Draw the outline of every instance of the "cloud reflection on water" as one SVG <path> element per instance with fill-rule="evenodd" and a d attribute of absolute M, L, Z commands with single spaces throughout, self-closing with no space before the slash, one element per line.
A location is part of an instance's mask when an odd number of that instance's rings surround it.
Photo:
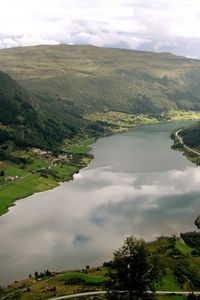
<path fill-rule="evenodd" d="M 153 160 L 149 158 L 149 165 L 144 165 L 144 161 L 140 151 L 132 143 L 132 147 L 127 146 L 128 141 L 137 143 L 137 132 L 140 143 L 142 143 L 139 129 L 134 135 L 134 140 L 130 133 L 103 140 L 108 150 L 112 146 L 119 145 L 117 138 L 125 140 L 120 145 L 130 149 L 130 156 L 126 155 L 126 167 L 119 172 L 117 162 L 121 164 L 124 159 L 123 154 L 120 161 L 119 154 L 125 152 L 118 149 L 118 153 L 115 159 L 116 163 L 109 166 L 99 158 L 101 167 L 90 167 L 75 175 L 75 180 L 68 183 L 62 183 L 57 189 L 33 195 L 25 199 L 18 201 L 16 206 L 11 208 L 9 213 L 0 218 L 0 240 L 2 241 L 0 249 L 0 284 L 27 276 L 30 272 L 41 271 L 47 268 L 54 270 L 66 268 L 82 267 L 87 264 L 97 265 L 110 258 L 113 251 L 121 245 L 123 238 L 130 233 L 148 240 L 161 235 L 172 234 L 193 229 L 193 223 L 196 216 L 199 212 L 200 188 L 200 169 L 193 167 L 184 167 L 185 159 L 181 155 L 170 150 L 164 143 L 162 153 L 167 157 L 165 165 L 154 167 Z M 143 168 L 141 172 L 134 171 L 134 169 L 139 170 L 140 164 L 139 157 L 143 163 Z M 127 160 L 133 161 L 133 157 L 137 163 L 129 167 Z M 159 126 L 151 126 L 152 130 L 164 130 Z M 174 166 L 174 170 L 169 168 L 168 160 Z M 156 137 L 160 140 L 163 136 L 156 133 Z M 143 138 L 145 146 L 148 135 Z M 163 158 L 160 153 L 160 158 L 163 164 Z M 152 140 L 152 135 L 148 143 Z M 162 138 L 166 141 L 166 137 Z"/>

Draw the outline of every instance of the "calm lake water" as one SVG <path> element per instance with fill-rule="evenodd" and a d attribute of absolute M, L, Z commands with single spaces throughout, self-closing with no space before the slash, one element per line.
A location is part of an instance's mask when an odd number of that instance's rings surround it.
<path fill-rule="evenodd" d="M 169 137 L 171 131 L 192 122 L 181 122 L 163 123 L 143 126 L 127 133 L 119 134 L 98 140 L 93 146 L 92 152 L 95 158 L 88 167 L 75 176 L 73 181 L 62 184 L 54 190 L 36 194 L 16 202 L 16 206 L 11 208 L 9 212 L 0 218 L 0 285 L 4 285 L 16 279 L 21 279 L 36 271 L 42 271 L 47 268 L 51 270 L 61 270 L 71 268 L 81 268 L 88 264 L 92 266 L 96 266 L 111 258 L 113 250 L 117 249 L 128 234 L 132 234 L 150 240 L 161 235 L 169 235 L 195 229 L 193 223 L 195 218 L 200 212 L 200 169 L 191 164 L 181 153 L 170 149 L 172 142 Z"/>

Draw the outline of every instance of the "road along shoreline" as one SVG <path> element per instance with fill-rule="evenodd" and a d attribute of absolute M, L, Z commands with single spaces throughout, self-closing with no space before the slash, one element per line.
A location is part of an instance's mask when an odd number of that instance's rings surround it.
<path fill-rule="evenodd" d="M 199 156 L 200 156 L 200 152 L 197 151 L 191 148 L 184 143 L 183 139 L 179 134 L 182 130 L 183 129 L 178 129 L 180 130 L 176 131 L 175 135 L 176 137 L 184 148 L 189 151 Z"/>

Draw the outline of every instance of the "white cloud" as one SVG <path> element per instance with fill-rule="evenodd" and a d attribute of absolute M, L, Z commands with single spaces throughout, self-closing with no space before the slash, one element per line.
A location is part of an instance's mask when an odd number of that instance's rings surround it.
<path fill-rule="evenodd" d="M 88 43 L 100 46 L 121 46 L 133 49 L 139 49 L 163 51 L 170 51 L 184 55 L 190 55 L 196 57 L 200 57 L 198 50 L 200 35 L 200 3 L 195 0 L 154 0 L 150 1 L 144 0 L 112 0 L 108 1 L 102 0 L 42 0 L 8 0 L 1 3 L 0 20 L 0 34 L 1 38 L 0 43 L 1 48 L 7 47 L 40 44 L 73 43 Z M 189 50 L 187 44 L 190 43 Z"/>

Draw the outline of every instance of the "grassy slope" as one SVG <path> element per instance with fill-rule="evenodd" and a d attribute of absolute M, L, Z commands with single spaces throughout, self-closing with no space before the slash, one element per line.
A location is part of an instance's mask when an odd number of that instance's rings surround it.
<path fill-rule="evenodd" d="M 178 239 L 176 241 L 176 248 L 180 250 L 184 255 L 191 254 L 192 248 L 187 245 Z"/>
<path fill-rule="evenodd" d="M 183 128 L 180 134 L 182 136 L 183 140 L 184 143 L 194 150 L 200 153 L 200 122 L 197 122 L 197 123 L 193 125 L 186 128 Z M 179 143 L 176 139 L 175 141 L 175 149 L 178 144 L 178 150 L 179 148 L 181 152 L 182 150 L 186 156 L 190 161 L 199 166 L 200 164 L 200 156 L 192 152 L 187 150 L 183 147 L 179 145 Z"/>
<path fill-rule="evenodd" d="M 91 46 L 76 46 L 59 45 L 55 46 L 44 46 L 17 48 L 4 50 L 0 50 L 0 59 L 1 69 L 9 73 L 22 84 L 27 88 L 40 95 L 43 106 L 48 107 L 50 115 L 52 103 L 57 112 L 63 116 L 60 107 L 73 111 L 83 110 L 87 112 L 96 111 L 110 111 L 108 110 L 144 113 L 142 112 L 154 113 L 170 109 L 189 109 L 196 110 L 200 109 L 199 94 L 200 96 L 200 88 L 198 84 L 200 76 L 199 66 L 200 62 L 195 60 L 185 58 L 166 53 L 158 54 L 147 52 L 132 51 L 119 49 L 100 48 Z"/>
<path fill-rule="evenodd" d="M 200 149 L 200 122 L 197 123 L 187 128 L 182 131 L 181 134 L 183 136 L 184 142 L 192 147 Z"/>
<path fill-rule="evenodd" d="M 59 162 L 52 166 L 52 161 L 58 158 L 53 156 L 49 158 L 43 157 L 39 155 L 33 154 L 31 149 L 25 150 L 13 150 L 9 153 L 14 157 L 26 157 L 28 163 L 17 163 L 7 160 L 0 162 L 0 170 L 3 169 L 5 173 L 5 177 L 0 177 L 0 215 L 5 214 L 14 201 L 28 196 L 36 192 L 40 192 L 46 190 L 51 189 L 57 186 L 59 182 L 72 180 L 74 174 L 78 172 L 80 168 L 87 166 L 93 156 L 86 154 L 90 148 L 89 145 L 95 140 L 91 139 L 87 139 L 78 141 L 66 140 L 63 146 L 63 150 L 67 156 L 72 155 L 73 159 L 60 160 Z M 9 176 L 19 176 L 19 179 L 12 181 L 4 181 Z"/>
<path fill-rule="evenodd" d="M 44 146 L 47 144 L 44 138 L 41 133 L 42 129 L 42 124 L 39 119 L 39 117 L 35 109 L 30 102 L 34 101 L 34 97 L 23 88 L 14 80 L 11 77 L 4 73 L 0 72 L 0 137 L 0 143 L 11 140 L 20 145 L 27 146 L 33 144 L 37 144 L 41 140 Z"/>
<path fill-rule="evenodd" d="M 78 111 L 74 112 L 66 107 L 63 109 L 58 107 L 58 105 L 51 103 L 51 109 L 49 112 L 45 101 L 41 101 L 40 96 L 37 96 L 25 89 L 9 76 L 1 71 L 0 73 L 0 144 L 1 144 L 10 140 L 20 147 L 35 146 L 42 148 L 50 148 L 56 149 L 56 146 L 62 143 L 63 138 L 72 138 L 75 134 L 83 129 L 88 125 L 88 121 L 85 120 L 80 116 Z"/>
<path fill-rule="evenodd" d="M 1 215 L 7 212 L 9 207 L 12 206 L 13 202 L 19 199 L 24 198 L 34 193 L 43 191 L 51 189 L 57 186 L 59 181 L 67 181 L 71 179 L 74 173 L 78 172 L 78 167 L 74 166 L 66 165 L 61 168 L 60 166 L 52 167 L 52 175 L 49 175 L 46 177 L 41 176 L 40 172 L 28 173 L 28 169 L 25 176 L 19 179 L 14 182 L 10 182 L 6 183 L 0 185 L 0 215 Z M 20 168 L 16 166 L 15 174 L 20 174 Z M 9 166 L 9 161 L 8 164 Z"/>
<path fill-rule="evenodd" d="M 106 274 L 108 271 L 107 267 L 102 267 L 95 269 L 90 269 L 82 271 L 67 271 L 59 273 L 55 273 L 52 277 L 45 277 L 40 281 L 35 281 L 34 277 L 26 279 L 22 281 L 17 282 L 5 289 L 6 294 L 10 295 L 10 299 L 15 299 L 16 295 L 18 294 L 21 300 L 45 299 L 53 297 L 54 295 L 58 296 L 75 293 L 105 289 L 104 287 L 104 283 L 107 279 Z M 163 280 L 162 285 L 157 288 L 157 290 L 169 291 L 180 291 L 184 289 L 179 285 L 173 272 L 173 267 L 179 259 L 177 256 L 168 256 L 168 255 L 164 257 L 167 268 L 166 270 L 166 274 Z M 163 237 L 150 244 L 149 246 L 153 251 L 161 247 L 166 247 L 166 251 L 169 244 L 167 238 Z M 186 259 L 188 257 L 191 263 L 196 270 L 199 275 L 200 257 L 190 255 L 185 257 Z M 185 245 L 177 238 L 175 247 L 181 251 L 183 258 L 185 254 Z M 158 298 L 159 300 L 163 299 L 168 300 L 175 300 L 186 299 L 185 297 L 179 296 L 163 296 Z M 47 289 L 52 287 L 56 287 L 56 291 L 51 291 Z M 15 297 L 11 297 L 11 293 L 15 293 Z M 27 291 L 27 287 L 29 287 L 31 291 Z M 184 288 L 187 290 L 187 287 Z"/>
<path fill-rule="evenodd" d="M 58 185 L 58 181 L 63 181 L 71 179 L 73 174 L 77 172 L 79 168 L 85 166 L 88 161 L 87 155 L 84 162 L 80 161 L 78 166 L 67 165 L 57 166 L 52 166 L 50 174 L 42 174 L 39 172 L 34 172 L 44 167 L 50 166 L 51 162 L 32 155 L 28 146 L 33 146 L 43 148 L 55 148 L 56 143 L 61 143 L 64 137 L 71 137 L 72 129 L 77 127 L 77 131 L 81 129 L 89 121 L 77 122 L 73 128 L 73 122 L 77 119 L 81 120 L 81 117 L 72 117 L 65 123 L 65 131 L 62 132 L 63 127 L 56 124 L 55 120 L 48 123 L 49 119 L 43 117 L 40 108 L 37 104 L 37 97 L 35 97 L 25 89 L 21 87 L 18 83 L 5 73 L 0 72 L 0 162 L 0 171 L 4 169 L 5 176 L 0 177 L 0 215 L 6 212 L 15 200 L 25 197 L 34 193 L 49 189 Z M 13 182 L 6 181 L 7 176 L 18 176 L 21 177 Z M 74 146 L 72 153 L 79 153 L 79 149 Z M 85 147 L 82 146 L 82 153 L 85 153 L 87 143 L 85 141 Z M 70 124 L 70 129 L 67 123 L 68 121 Z"/>
<path fill-rule="evenodd" d="M 13 200 L 15 200 L 23 198 L 34 193 L 34 192 L 38 192 L 52 188 L 56 186 L 56 184 L 52 178 L 44 178 L 39 175 L 41 174 L 31 174 L 26 177 L 22 179 L 20 179 L 14 183 L 7 184 L 3 185 L 0 186 L 0 200 L 1 198 L 0 207 L 0 215 L 6 212 L 8 208 L 13 202 Z"/>

